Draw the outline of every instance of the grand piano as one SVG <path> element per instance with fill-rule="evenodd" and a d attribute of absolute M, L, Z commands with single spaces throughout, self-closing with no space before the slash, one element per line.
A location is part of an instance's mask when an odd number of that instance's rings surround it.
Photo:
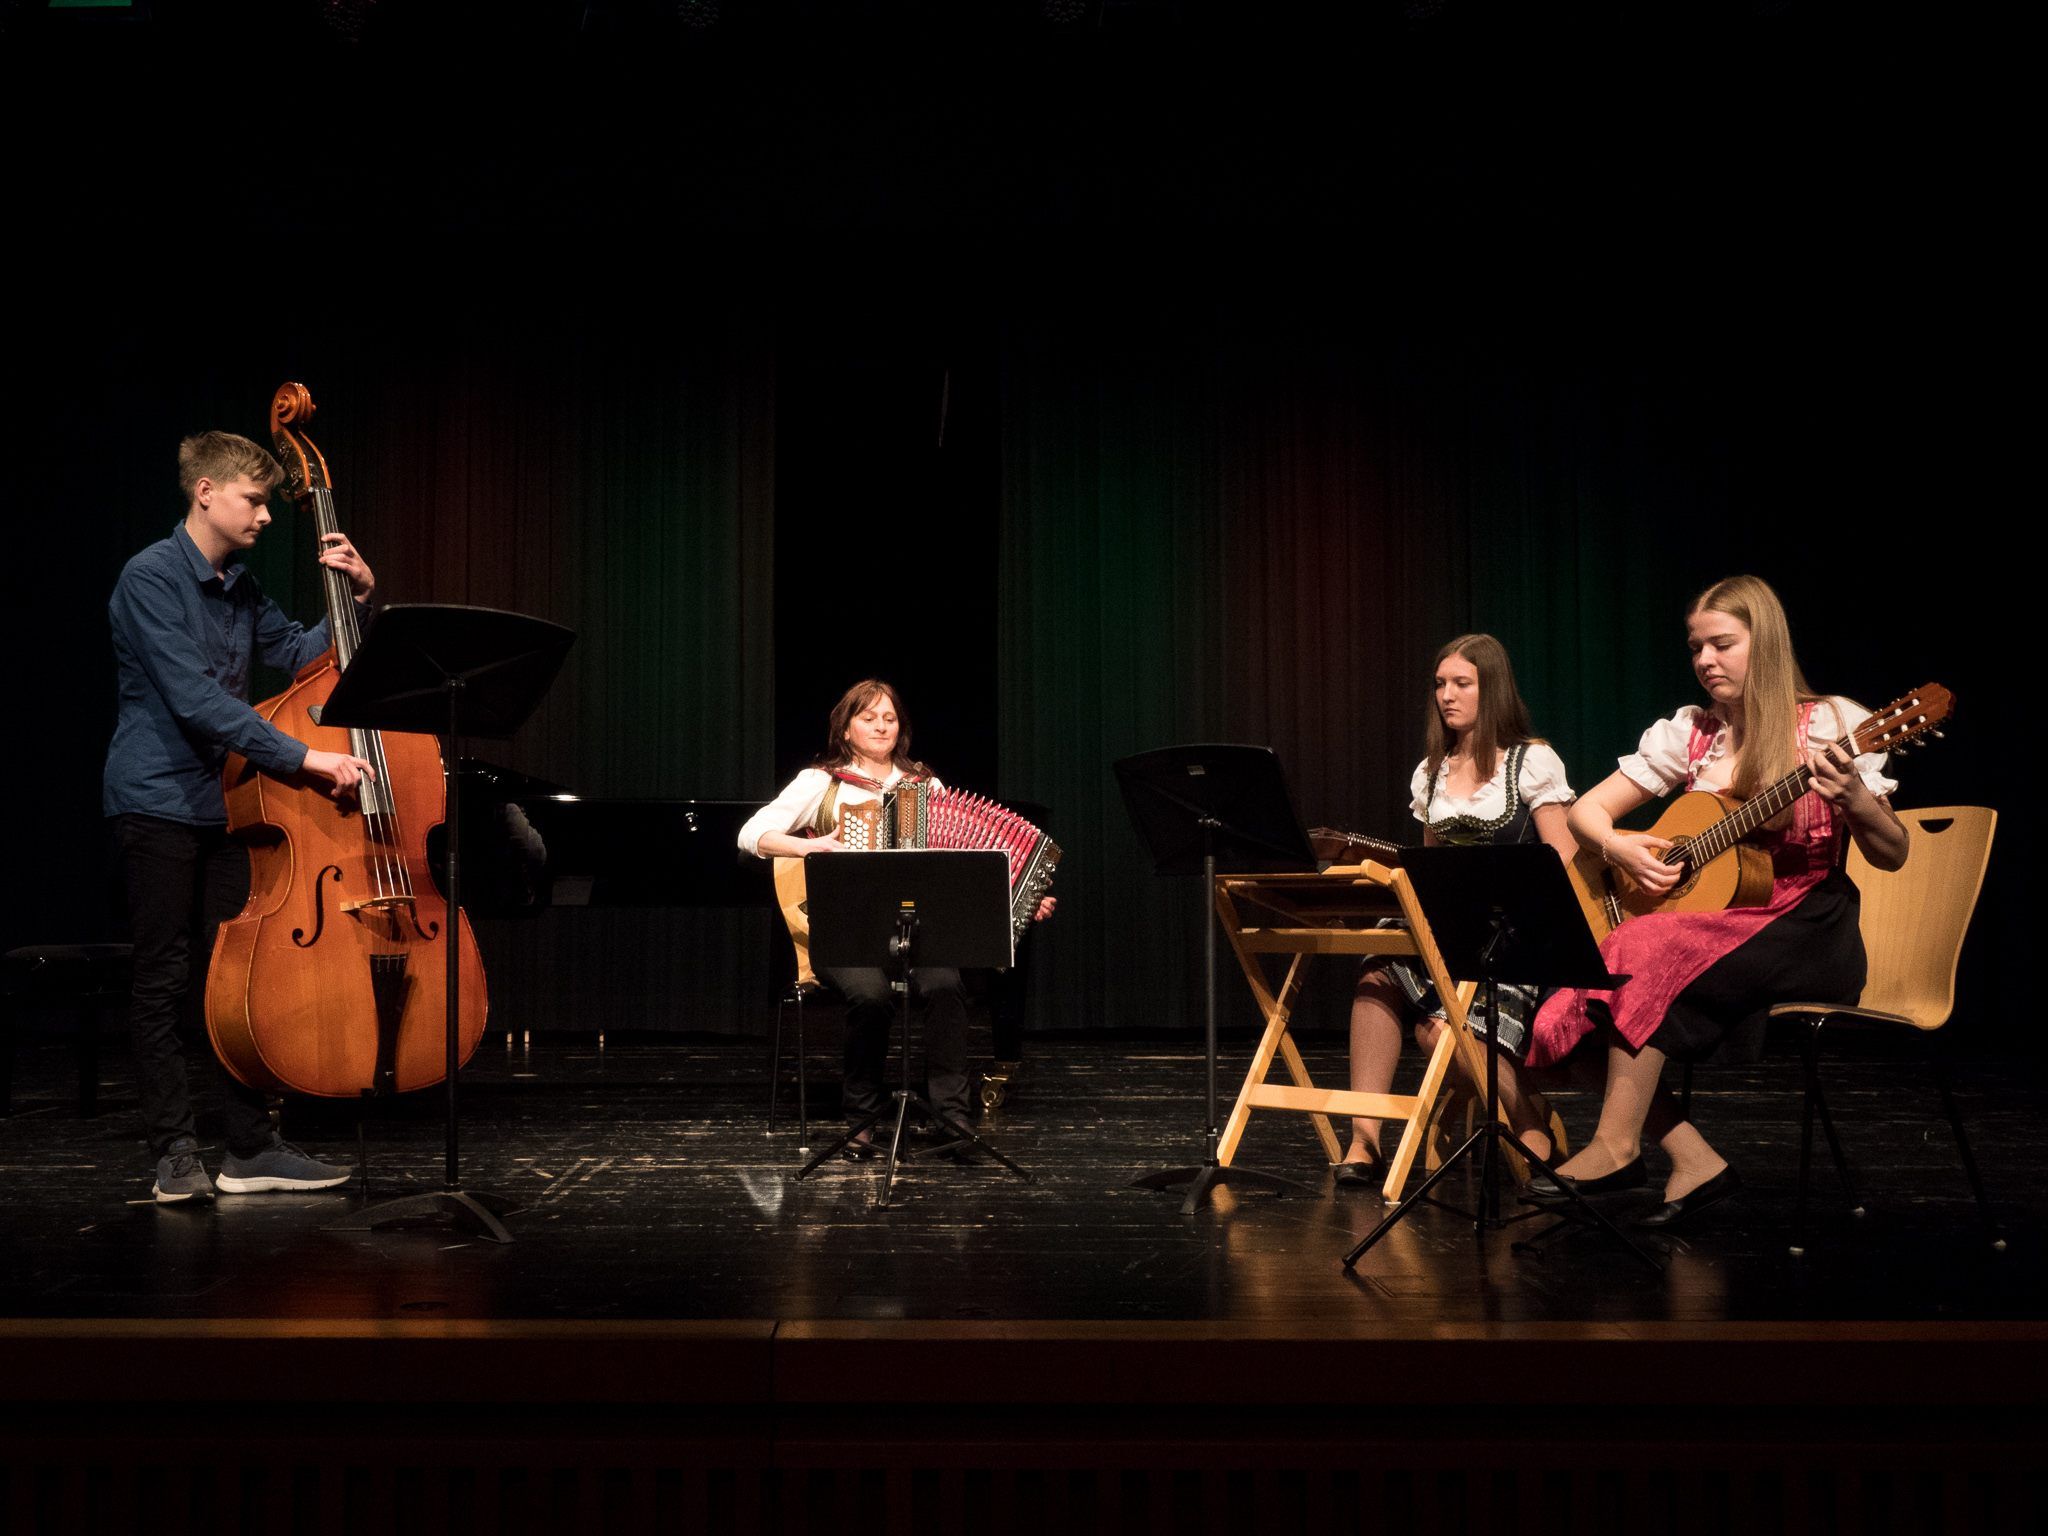
<path fill-rule="evenodd" d="M 758 807 L 752 801 L 585 798 L 561 785 L 478 759 L 463 760 L 464 904 L 473 917 L 530 917 L 557 907 L 752 906 L 772 904 L 772 886 L 766 862 L 745 857 L 736 846 L 739 829 Z M 441 840 L 428 840 L 437 879 L 443 875 Z"/>
<path fill-rule="evenodd" d="M 736 845 L 740 828 L 760 806 L 754 801 L 586 798 L 562 785 L 470 757 L 462 762 L 464 907 L 473 918 L 538 919 L 558 908 L 640 908 L 677 906 L 774 909 L 770 862 L 745 856 Z M 990 1008 L 992 1065 L 984 1074 L 984 1103 L 1001 1103 L 1009 1077 L 1020 1064 L 1025 1001 L 1022 964 L 976 985 Z M 436 879 L 445 884 L 444 839 L 439 828 L 427 842 Z M 1042 808 L 1018 805 L 1019 812 L 1044 825 Z"/>

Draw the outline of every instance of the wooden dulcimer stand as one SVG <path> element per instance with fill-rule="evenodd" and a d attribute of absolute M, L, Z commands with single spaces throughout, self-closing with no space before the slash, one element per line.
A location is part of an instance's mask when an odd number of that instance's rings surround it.
<path fill-rule="evenodd" d="M 1404 871 L 1369 861 L 1319 872 L 1218 876 L 1213 892 L 1217 913 L 1265 1020 L 1264 1030 L 1220 1140 L 1218 1161 L 1229 1166 L 1255 1108 L 1308 1113 L 1332 1164 L 1343 1156 L 1330 1116 L 1361 1116 L 1407 1122 L 1397 1148 L 1389 1160 L 1383 1194 L 1397 1201 L 1423 1145 L 1454 1051 L 1463 1051 L 1472 1082 L 1484 1080 L 1483 1050 L 1465 1026 L 1476 985 L 1452 982 Z M 1415 1095 L 1372 1094 L 1315 1087 L 1287 1028 L 1310 958 L 1322 956 L 1395 957 L 1417 960 L 1442 998 L 1449 1026 L 1441 1032 Z M 1291 956 L 1278 987 L 1272 985 L 1261 956 Z M 1292 1086 L 1267 1081 L 1277 1055 L 1285 1063 Z M 1404 918 L 1407 928 L 1374 926 L 1383 918 Z"/>

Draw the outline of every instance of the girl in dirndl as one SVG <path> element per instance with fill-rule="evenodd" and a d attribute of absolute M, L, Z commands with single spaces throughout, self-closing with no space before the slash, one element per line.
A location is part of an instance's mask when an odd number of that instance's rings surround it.
<path fill-rule="evenodd" d="M 1576 852 L 1565 821 L 1572 794 L 1562 759 L 1533 733 L 1504 646 L 1489 634 L 1469 634 L 1448 642 L 1437 654 L 1425 730 L 1427 751 L 1411 777 L 1411 809 L 1424 828 L 1424 845 L 1543 841 L 1567 861 Z M 1368 1093 L 1388 1093 L 1408 1022 L 1425 1051 L 1432 1050 L 1444 1019 L 1431 985 L 1406 961 L 1372 961 L 1359 974 L 1351 1014 L 1351 1089 Z M 1519 1137 L 1538 1155 L 1552 1155 L 1545 1104 L 1523 1088 L 1509 1057 L 1503 1055 L 1499 1082 L 1502 1105 Z M 1374 1166 L 1380 1162 L 1380 1120 L 1354 1117 L 1349 1148 L 1332 1175 L 1337 1187 L 1375 1187 Z M 1502 1043 L 1512 1051 L 1534 1010 L 1534 994 L 1526 988 L 1501 987 Z"/>
<path fill-rule="evenodd" d="M 1528 1059 L 1533 1067 L 1558 1062 L 1596 1035 L 1606 1054 L 1606 1083 L 1599 1123 L 1591 1139 L 1559 1169 L 1583 1193 L 1603 1193 L 1648 1183 L 1640 1151 L 1647 1136 L 1671 1159 L 1661 1205 L 1637 1219 L 1638 1226 L 1667 1227 L 1736 1192 L 1740 1176 L 1680 1112 L 1676 1096 L 1660 1085 L 1665 1060 L 1755 1059 L 1769 1006 L 1794 994 L 1812 1001 L 1854 1001 L 1866 975 L 1856 888 L 1841 868 L 1848 838 L 1879 871 L 1900 868 L 1908 849 L 1906 831 L 1891 810 L 1883 755 L 1848 756 L 1841 743 L 1870 713 L 1847 699 L 1816 695 L 1800 672 L 1779 597 L 1758 577 L 1738 576 L 1718 582 L 1695 598 L 1686 621 L 1693 668 L 1711 703 L 1685 707 L 1646 730 L 1636 751 L 1574 805 L 1568 823 L 1577 840 L 1655 895 L 1670 892 L 1682 873 L 1658 857 L 1672 845 L 1648 833 L 1618 830 L 1616 820 L 1653 799 L 1683 789 L 1702 789 L 1745 800 L 1803 763 L 1812 768 L 1811 790 L 1758 835 L 1773 858 L 1773 887 L 1765 905 L 1700 913 L 1650 913 L 1623 921 L 1601 946 L 1609 971 L 1629 978 L 1611 991 L 1568 989 L 1549 996 L 1536 1016 Z M 1565 1191 L 1539 1173 L 1524 1194 L 1539 1203 L 1563 1200 Z"/>

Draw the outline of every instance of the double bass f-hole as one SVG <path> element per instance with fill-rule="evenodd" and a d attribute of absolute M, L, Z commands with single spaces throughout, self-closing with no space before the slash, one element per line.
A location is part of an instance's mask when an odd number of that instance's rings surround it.
<path fill-rule="evenodd" d="M 293 928 L 291 936 L 293 943 L 300 948 L 310 948 L 318 943 L 325 929 L 326 905 L 322 892 L 322 883 L 330 879 L 339 884 L 343 877 L 341 869 L 337 865 L 329 864 L 315 876 L 312 894 L 315 912 L 314 930 L 310 938 L 306 937 L 303 927 Z"/>

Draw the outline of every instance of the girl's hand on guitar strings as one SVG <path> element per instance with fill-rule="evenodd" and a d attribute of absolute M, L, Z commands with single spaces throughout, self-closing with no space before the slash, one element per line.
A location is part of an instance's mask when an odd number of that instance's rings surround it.
<path fill-rule="evenodd" d="M 843 843 L 835 836 L 816 837 L 803 840 L 803 856 L 808 857 L 817 853 L 834 853 L 848 851 Z"/>
<path fill-rule="evenodd" d="M 1602 849 L 1609 863 L 1620 870 L 1640 887 L 1654 895 L 1663 895 L 1678 884 L 1681 873 L 1680 866 L 1664 863 L 1660 856 L 1674 845 L 1649 833 L 1616 831 L 1610 837 Z"/>

